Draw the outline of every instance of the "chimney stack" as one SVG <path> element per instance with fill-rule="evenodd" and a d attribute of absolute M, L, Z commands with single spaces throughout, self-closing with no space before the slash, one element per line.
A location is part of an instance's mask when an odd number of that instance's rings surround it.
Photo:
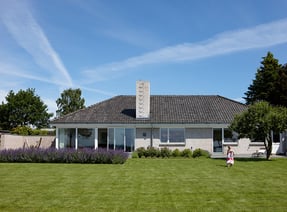
<path fill-rule="evenodd" d="M 148 119 L 150 116 L 150 83 L 147 81 L 137 81 L 136 84 L 136 118 L 139 119 Z"/>

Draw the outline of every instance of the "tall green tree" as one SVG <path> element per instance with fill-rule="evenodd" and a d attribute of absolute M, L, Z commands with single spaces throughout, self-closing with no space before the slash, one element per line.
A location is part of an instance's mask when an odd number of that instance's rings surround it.
<path fill-rule="evenodd" d="M 70 113 L 80 109 L 85 108 L 85 99 L 81 97 L 82 91 L 81 93 L 81 89 L 70 89 L 72 88 L 64 90 L 61 94 L 61 97 L 56 100 L 56 102 L 58 109 L 56 112 L 57 112 L 57 116 L 62 116 Z"/>
<path fill-rule="evenodd" d="M 40 97 L 35 94 L 35 89 L 30 88 L 26 90 L 21 90 L 15 93 L 11 90 L 5 98 L 7 103 L 2 102 L 0 106 L 0 122 L 1 128 L 10 130 L 11 129 L 18 126 L 34 126 L 38 128 L 47 127 L 49 124 L 49 120 L 53 115 L 52 113 L 48 113 L 48 107 L 43 102 Z"/>
<path fill-rule="evenodd" d="M 270 52 L 268 52 L 266 57 L 263 57 L 260 68 L 258 69 L 254 80 L 252 84 L 248 87 L 248 91 L 245 93 L 246 97 L 244 97 L 248 105 L 254 103 L 258 101 L 266 101 L 273 105 L 287 106 L 286 96 L 287 90 L 287 76 L 286 67 L 282 67 L 278 60 L 274 58 L 273 54 Z"/>
<path fill-rule="evenodd" d="M 268 102 L 262 101 L 254 104 L 250 106 L 247 110 L 240 114 L 236 116 L 230 126 L 231 130 L 235 131 L 235 132 L 239 133 L 239 138 L 248 138 L 252 140 L 260 137 L 263 141 L 266 149 L 267 154 L 266 155 L 267 159 L 269 159 L 271 155 L 272 149 L 272 143 L 273 139 L 272 137 L 273 133 L 278 133 L 282 132 L 287 129 L 287 108 L 280 106 L 271 106 Z"/>

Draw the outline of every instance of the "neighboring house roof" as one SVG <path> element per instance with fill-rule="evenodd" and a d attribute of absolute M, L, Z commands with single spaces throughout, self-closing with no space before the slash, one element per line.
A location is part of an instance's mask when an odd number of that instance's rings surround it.
<path fill-rule="evenodd" d="M 227 124 L 231 122 L 236 114 L 240 113 L 247 109 L 247 106 L 241 103 L 216 95 L 190 95 L 186 96 L 178 95 L 154 95 L 150 96 L 150 119 L 136 119 L 136 96 L 121 96 L 117 96 L 64 116 L 56 119 L 52 121 L 52 124 L 79 123 L 112 124 L 142 124 L 146 123 L 163 124 L 205 124 L 222 123 Z"/>

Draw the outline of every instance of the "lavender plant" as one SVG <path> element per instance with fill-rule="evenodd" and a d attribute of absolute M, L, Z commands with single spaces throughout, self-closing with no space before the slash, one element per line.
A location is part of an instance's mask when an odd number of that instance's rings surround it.
<path fill-rule="evenodd" d="M 45 149 L 37 148 L 29 148 L 27 149 L 18 149 L 14 150 L 10 149 L 0 151 L 0 162 L 23 162 L 28 163 L 26 162 L 41 163 L 81 163 L 104 164 L 123 164 L 128 158 L 128 153 L 119 150 L 109 151 L 105 149 L 96 149 L 98 150 L 90 149 L 77 149 L 79 150 L 71 149 L 62 149 L 58 150 L 54 148 Z"/>

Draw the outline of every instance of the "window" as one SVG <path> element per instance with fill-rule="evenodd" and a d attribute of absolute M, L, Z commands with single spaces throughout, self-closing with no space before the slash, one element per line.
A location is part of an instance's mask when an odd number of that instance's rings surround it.
<path fill-rule="evenodd" d="M 280 133 L 276 132 L 271 133 L 273 134 L 273 142 L 278 143 L 280 143 Z"/>
<path fill-rule="evenodd" d="M 95 136 L 95 130 L 90 128 L 78 128 L 78 147 L 81 148 L 94 148 Z"/>
<path fill-rule="evenodd" d="M 221 152 L 223 151 L 222 144 L 222 129 L 220 128 L 217 128 L 213 129 L 213 152 Z"/>
<path fill-rule="evenodd" d="M 110 150 L 119 149 L 119 150 L 123 150 L 129 152 L 135 151 L 134 150 L 135 131 L 133 128 L 109 128 L 108 131 L 108 146 Z"/>
<path fill-rule="evenodd" d="M 236 142 L 238 141 L 238 133 L 232 131 L 226 128 L 224 130 L 224 142 L 226 143 L 229 142 L 227 143 Z"/>
<path fill-rule="evenodd" d="M 58 138 L 59 136 L 59 144 L 58 148 L 75 148 L 75 143 L 76 129 L 72 128 L 59 128 L 58 133 L 59 133 Z"/>
<path fill-rule="evenodd" d="M 232 131 L 227 128 L 214 128 L 213 131 L 213 152 L 222 152 L 223 150 L 222 145 L 223 147 L 223 143 L 234 143 L 238 142 L 238 135 L 237 133 Z"/>
<path fill-rule="evenodd" d="M 183 128 L 161 128 L 160 135 L 161 143 L 184 143 L 185 141 L 185 129 Z"/>

